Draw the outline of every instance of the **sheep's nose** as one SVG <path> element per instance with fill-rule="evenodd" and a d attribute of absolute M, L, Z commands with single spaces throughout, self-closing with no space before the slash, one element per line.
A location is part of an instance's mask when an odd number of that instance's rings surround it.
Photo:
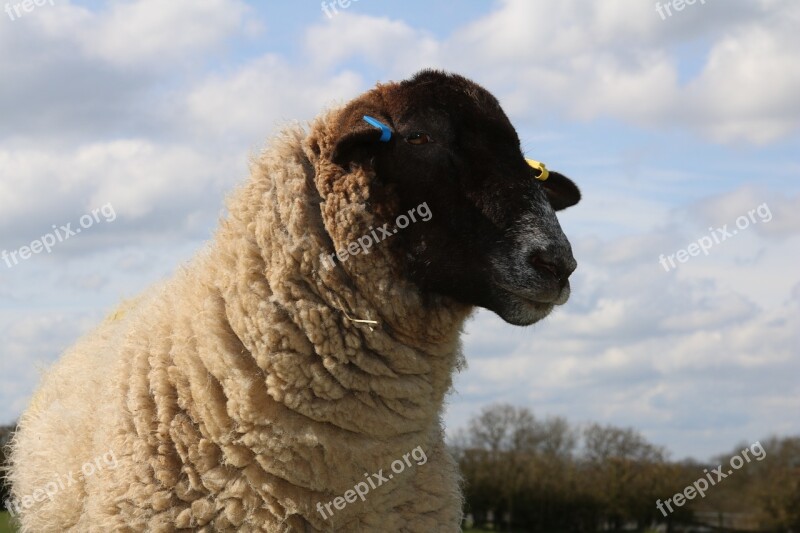
<path fill-rule="evenodd" d="M 567 254 L 562 258 L 558 258 L 538 252 L 534 252 L 529 258 L 530 265 L 538 272 L 543 275 L 555 278 L 558 282 L 561 288 L 565 287 L 568 281 L 569 276 L 573 273 L 577 266 L 577 264 L 571 253 Z"/>

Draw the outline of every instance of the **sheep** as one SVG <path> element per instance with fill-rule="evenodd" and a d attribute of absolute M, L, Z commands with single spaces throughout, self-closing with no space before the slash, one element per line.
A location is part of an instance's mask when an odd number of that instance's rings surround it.
<path fill-rule="evenodd" d="M 486 89 L 459 75 L 425 69 L 406 81 L 380 84 L 342 107 L 324 112 L 306 130 L 297 125 L 284 129 L 252 163 L 251 176 L 228 200 L 228 211 L 207 248 L 169 280 L 125 304 L 79 342 L 48 371 L 19 423 L 12 450 L 12 509 L 24 531 L 398 531 L 460 531 L 462 503 L 457 466 L 445 448 L 441 414 L 454 372 L 464 365 L 459 338 L 465 320 L 477 306 L 487 308 L 511 324 L 528 325 L 540 320 L 569 298 L 569 276 L 577 265 L 554 212 L 579 202 L 579 189 L 564 175 L 527 164 L 515 130 L 496 99 Z"/>

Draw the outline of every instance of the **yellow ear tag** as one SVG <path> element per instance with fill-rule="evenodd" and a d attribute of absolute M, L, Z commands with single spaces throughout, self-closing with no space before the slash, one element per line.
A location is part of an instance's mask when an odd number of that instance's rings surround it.
<path fill-rule="evenodd" d="M 546 168 L 545 164 L 541 162 L 531 159 L 526 158 L 526 162 L 533 168 L 540 171 L 540 174 L 535 178 L 538 180 L 543 181 L 547 180 L 549 176 L 549 172 Z"/>

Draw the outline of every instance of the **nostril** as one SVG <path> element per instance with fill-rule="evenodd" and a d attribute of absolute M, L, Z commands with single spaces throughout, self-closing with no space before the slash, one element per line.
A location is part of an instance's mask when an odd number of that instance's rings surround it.
<path fill-rule="evenodd" d="M 562 289 L 568 284 L 568 279 L 574 269 L 567 266 L 549 262 L 538 255 L 534 254 L 530 256 L 529 262 L 533 268 L 541 272 L 546 272 L 557 280 Z"/>
<path fill-rule="evenodd" d="M 561 275 L 558 268 L 555 264 L 547 262 L 538 256 L 534 255 L 530 257 L 530 263 L 535 269 L 539 270 L 543 270 L 549 273 L 554 277 L 560 280 L 561 279 Z"/>

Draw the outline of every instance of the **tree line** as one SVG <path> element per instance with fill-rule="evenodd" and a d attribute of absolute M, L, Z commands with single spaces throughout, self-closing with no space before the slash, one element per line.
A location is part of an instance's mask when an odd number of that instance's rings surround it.
<path fill-rule="evenodd" d="M 6 510 L 6 501 L 10 498 L 9 487 L 6 479 L 6 475 L 8 463 L 7 459 L 8 445 L 12 437 L 15 426 L 0 426 L 0 510 Z"/>
<path fill-rule="evenodd" d="M 465 496 L 465 511 L 476 527 L 490 527 L 504 531 L 556 532 L 561 531 L 642 531 L 661 525 L 667 532 L 702 525 L 709 529 L 726 530 L 800 532 L 800 437 L 770 438 L 737 446 L 706 464 L 691 460 L 670 462 L 666 449 L 648 442 L 639 432 L 632 429 L 595 424 L 577 427 L 558 417 L 539 420 L 527 408 L 508 405 L 496 405 L 486 408 L 452 439 L 450 445 L 462 472 Z M 702 496 L 697 491 L 705 486 Z"/>

